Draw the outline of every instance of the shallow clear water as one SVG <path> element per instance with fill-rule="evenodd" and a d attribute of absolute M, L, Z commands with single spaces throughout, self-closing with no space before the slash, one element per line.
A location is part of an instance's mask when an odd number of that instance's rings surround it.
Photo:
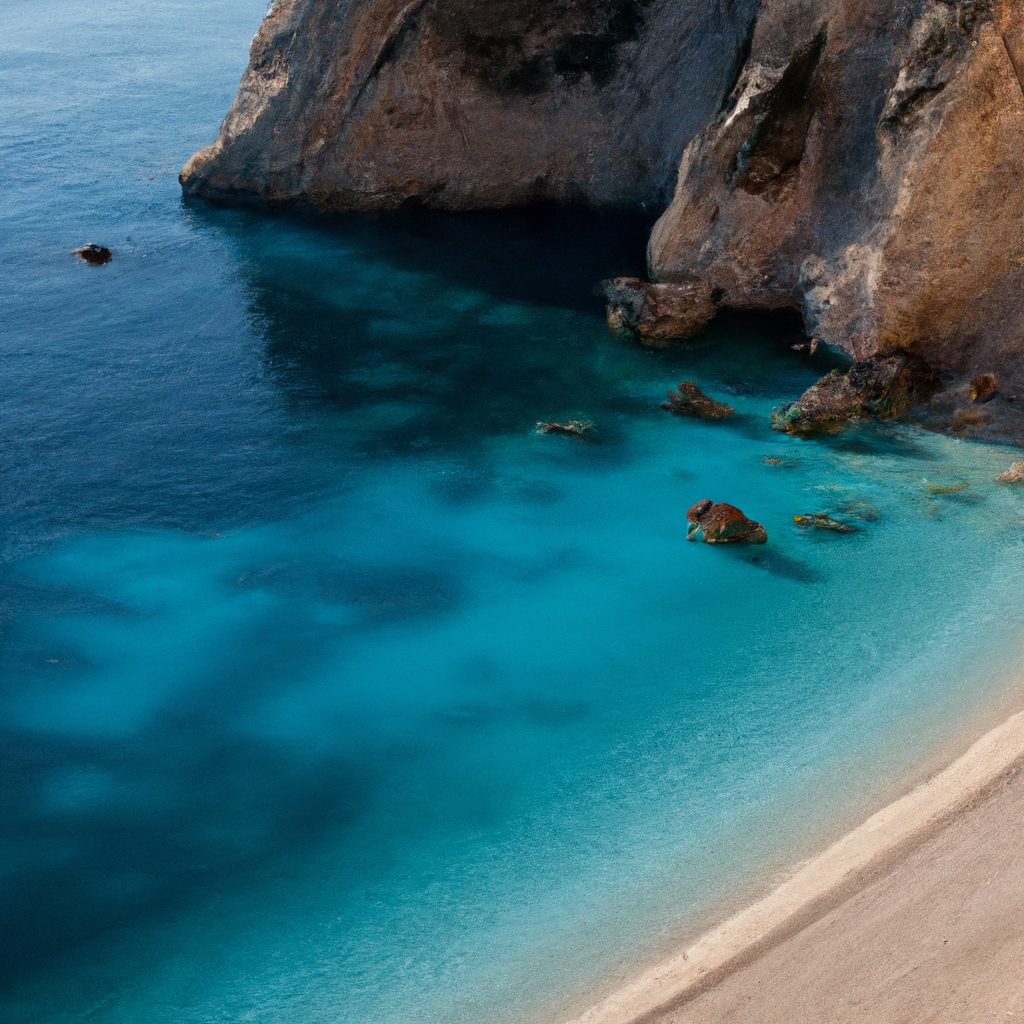
<path fill-rule="evenodd" d="M 0 337 L 0 551 L 2 797 L 0 1014 L 5 1021 L 503 1022 L 557 1020 L 802 852 L 887 797 L 938 747 L 966 729 L 1019 667 L 1024 499 L 991 481 L 1011 455 L 900 427 L 872 428 L 820 443 L 772 435 L 767 412 L 815 379 L 777 329 L 740 320 L 721 323 L 706 344 L 669 353 L 647 353 L 608 336 L 591 286 L 604 275 L 640 269 L 645 224 L 544 212 L 462 218 L 416 216 L 323 223 L 181 204 L 175 173 L 228 109 L 262 3 L 9 0 L 0 16 L 0 128 L 5 332 Z M 704 496 L 736 503 L 768 527 L 767 548 L 732 550 L 685 543 L 685 508 Z M 665 390 L 688 377 L 737 406 L 729 423 L 686 422 L 658 410 Z M 792 515 L 826 510 L 864 517 L 854 537 L 800 531 Z M 595 444 L 535 434 L 536 421 L 577 416 L 598 424 Z M 67 255 L 87 240 L 116 248 L 109 267 L 86 267 Z"/>

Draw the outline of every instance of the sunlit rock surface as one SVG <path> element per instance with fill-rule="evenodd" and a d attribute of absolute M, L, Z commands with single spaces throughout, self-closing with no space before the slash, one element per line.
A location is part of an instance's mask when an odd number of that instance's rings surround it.
<path fill-rule="evenodd" d="M 902 0 L 766 0 L 759 15 L 749 58 L 724 112 L 685 150 L 674 201 L 653 232 L 649 253 L 652 279 L 710 292 L 719 306 L 758 308 L 798 307 L 809 335 L 858 360 L 898 350 L 913 352 L 954 375 L 996 369 L 1018 377 L 1024 317 L 1020 296 L 1024 275 L 1024 186 L 1024 17 L 1010 0 L 909 3 Z"/>
<path fill-rule="evenodd" d="M 321 0 L 281 0 L 273 5 L 252 46 L 250 65 L 216 143 L 194 156 L 181 175 L 185 193 L 210 197 L 256 197 L 269 202 L 299 201 L 330 210 L 387 209 L 410 203 L 451 210 L 504 207 L 535 202 L 663 208 L 671 195 L 682 149 L 716 115 L 736 81 L 758 0 L 549 0 L 354 0 L 342 4 Z"/>

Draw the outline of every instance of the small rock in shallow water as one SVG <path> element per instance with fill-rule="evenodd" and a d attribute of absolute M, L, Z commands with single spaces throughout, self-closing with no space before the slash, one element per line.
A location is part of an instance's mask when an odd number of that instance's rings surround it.
<path fill-rule="evenodd" d="M 1024 481 L 1024 461 L 1016 461 L 1011 464 L 1009 469 L 1000 474 L 995 478 L 997 482 L 1014 483 Z"/>
<path fill-rule="evenodd" d="M 990 398 L 996 394 L 998 390 L 998 380 L 995 374 L 987 373 L 974 378 L 970 383 L 970 398 L 972 402 L 982 402 Z"/>
<path fill-rule="evenodd" d="M 968 489 L 969 483 L 966 481 L 958 479 L 957 480 L 937 482 L 931 482 L 925 481 L 928 492 L 933 495 L 943 495 L 957 493 Z"/>
<path fill-rule="evenodd" d="M 833 518 L 826 513 L 813 513 L 815 514 L 799 515 L 794 517 L 794 522 L 803 527 L 825 530 L 842 534 L 847 534 L 859 532 L 858 528 L 849 524 L 843 523 Z"/>
<path fill-rule="evenodd" d="M 94 265 L 99 265 L 107 263 L 112 259 L 112 254 L 111 249 L 91 243 L 73 251 L 72 254 L 77 256 L 87 263 Z"/>
<path fill-rule="evenodd" d="M 594 433 L 595 425 L 590 422 L 575 420 L 564 423 L 550 422 L 551 423 L 537 422 L 537 433 L 552 434 L 582 438 Z"/>
<path fill-rule="evenodd" d="M 684 381 L 678 385 L 678 392 L 668 391 L 669 401 L 662 403 L 661 408 L 675 414 L 704 419 L 723 419 L 734 415 L 734 408 L 724 403 L 719 402 L 706 396 L 693 381 Z"/>
<path fill-rule="evenodd" d="M 762 544 L 767 542 L 767 534 L 763 525 L 749 519 L 737 507 L 724 503 L 714 503 L 708 498 L 692 506 L 687 513 L 687 519 L 690 525 L 686 539 L 694 540 L 698 531 L 702 533 L 704 542 L 711 544 L 741 542 L 745 543 Z"/>

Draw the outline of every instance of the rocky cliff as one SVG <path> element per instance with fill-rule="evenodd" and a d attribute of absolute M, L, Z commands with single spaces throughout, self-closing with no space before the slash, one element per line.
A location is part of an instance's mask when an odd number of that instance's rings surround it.
<path fill-rule="evenodd" d="M 749 39 L 758 0 L 275 0 L 253 44 L 249 67 L 216 143 L 195 156 L 180 175 L 186 194 L 217 198 L 252 196 L 268 202 L 301 202 L 329 210 L 387 209 L 411 202 L 448 210 L 501 207 L 540 202 L 663 209 L 672 193 L 681 152 L 694 134 L 716 117 L 735 82 Z"/>
<path fill-rule="evenodd" d="M 449 210 L 550 202 L 599 206 L 663 206 L 676 189 L 649 242 L 650 281 L 620 280 L 609 286 L 610 322 L 654 344 L 669 344 L 702 329 L 721 307 L 799 310 L 811 338 L 858 361 L 903 352 L 961 381 L 993 370 L 1001 383 L 986 412 L 962 416 L 967 384 L 931 401 L 938 425 L 954 416 L 974 428 L 1009 415 L 1023 437 L 1024 373 L 1024 13 L 1019 0 L 545 0 L 276 0 L 253 45 L 250 65 L 216 144 L 194 156 L 181 175 L 185 193 L 210 197 L 250 196 L 335 210 L 392 208 L 411 202 Z"/>
<path fill-rule="evenodd" d="M 1017 0 L 764 0 L 746 65 L 724 112 L 685 149 L 674 200 L 654 230 L 648 252 L 652 278 L 688 300 L 679 315 L 680 334 L 694 331 L 710 306 L 769 308 L 794 306 L 802 312 L 808 334 L 858 360 L 902 349 L 956 375 L 994 368 L 1019 379 L 1024 322 L 1024 12 Z"/>

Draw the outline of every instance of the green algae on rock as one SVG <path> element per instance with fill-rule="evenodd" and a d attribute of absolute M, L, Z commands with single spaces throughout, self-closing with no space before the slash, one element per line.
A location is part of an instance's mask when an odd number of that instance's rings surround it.
<path fill-rule="evenodd" d="M 899 417 L 917 403 L 926 401 L 942 389 L 942 382 L 934 369 L 923 360 L 904 354 L 875 357 L 854 364 L 845 372 L 834 369 L 809 388 L 796 402 L 784 404 L 772 412 L 772 429 L 791 434 L 837 431 L 848 423 L 871 418 L 890 419 Z"/>

